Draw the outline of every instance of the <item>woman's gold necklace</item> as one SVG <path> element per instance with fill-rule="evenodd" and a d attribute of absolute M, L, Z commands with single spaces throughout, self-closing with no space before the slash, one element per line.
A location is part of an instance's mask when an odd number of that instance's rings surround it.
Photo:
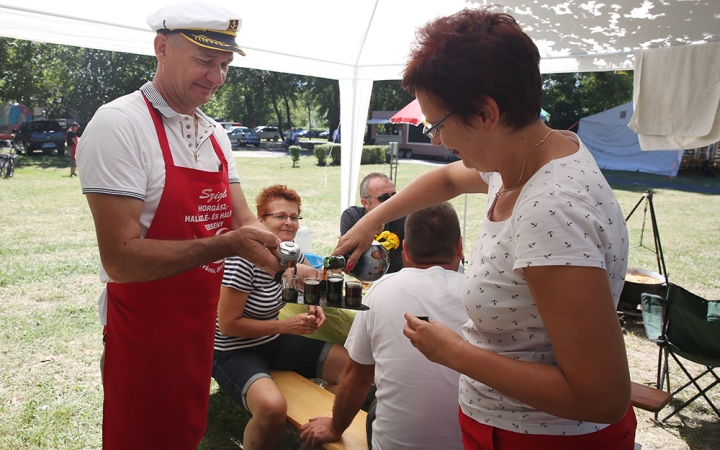
<path fill-rule="evenodd" d="M 554 129 L 547 133 L 544 138 L 539 141 L 531 148 L 526 157 L 524 161 L 519 179 L 515 186 L 508 188 L 503 189 L 498 191 L 495 195 L 496 198 L 501 194 L 516 189 L 521 183 L 525 168 L 530 155 L 534 149 L 540 145 L 545 142 L 545 141 L 550 135 L 556 131 Z"/>

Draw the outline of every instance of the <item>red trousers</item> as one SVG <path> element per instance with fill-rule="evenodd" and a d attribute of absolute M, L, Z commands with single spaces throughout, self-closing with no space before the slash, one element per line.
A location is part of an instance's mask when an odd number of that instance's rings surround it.
<path fill-rule="evenodd" d="M 459 418 L 462 433 L 462 440 L 465 450 L 579 450 L 583 449 L 626 450 L 633 450 L 635 434 L 637 423 L 632 405 L 630 405 L 626 414 L 622 420 L 599 431 L 587 434 L 570 436 L 525 434 L 492 427 L 482 424 L 468 417 L 460 409 Z"/>

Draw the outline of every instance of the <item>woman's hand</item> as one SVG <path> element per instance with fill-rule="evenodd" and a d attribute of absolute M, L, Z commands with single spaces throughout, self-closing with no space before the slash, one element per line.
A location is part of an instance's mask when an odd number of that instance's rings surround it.
<path fill-rule="evenodd" d="M 316 322 L 317 328 L 319 328 L 325 323 L 326 319 L 326 317 L 322 308 L 318 306 L 314 305 L 309 305 L 309 309 L 308 314 L 313 315 L 316 317 Z"/>
<path fill-rule="evenodd" d="M 431 321 L 424 321 L 407 312 L 404 316 L 407 321 L 403 330 L 403 334 L 410 339 L 412 345 L 420 351 L 429 360 L 449 367 L 453 359 L 451 349 L 458 345 L 463 345 L 465 342 L 462 337 L 452 330 L 439 322 Z"/>
<path fill-rule="evenodd" d="M 347 261 L 346 270 L 351 271 L 363 253 L 370 245 L 377 234 L 378 227 L 382 227 L 383 224 L 373 224 L 366 215 L 359 221 L 344 235 L 339 239 L 338 244 L 331 255 L 350 255 Z"/>
<path fill-rule="evenodd" d="M 314 333 L 319 327 L 318 323 L 319 321 L 318 317 L 309 312 L 307 313 L 302 313 L 291 317 L 285 320 L 286 325 L 286 330 L 283 334 L 300 335 L 305 335 Z M 323 313 L 322 319 L 323 323 L 325 318 Z"/>

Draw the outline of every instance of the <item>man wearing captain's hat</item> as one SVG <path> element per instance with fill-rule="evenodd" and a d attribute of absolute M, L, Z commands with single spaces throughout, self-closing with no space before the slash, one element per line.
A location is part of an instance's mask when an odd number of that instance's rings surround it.
<path fill-rule="evenodd" d="M 148 16 L 148 24 L 157 34 L 153 43 L 158 64 L 154 78 L 137 91 L 100 107 L 87 127 L 77 151 L 82 188 L 94 217 L 102 266 L 99 275 L 107 285 L 99 300 L 100 317 L 105 328 L 103 449 L 195 449 L 204 434 L 210 386 L 216 313 L 225 257 L 238 255 L 273 273 L 281 269 L 279 263 L 267 248 L 279 245 L 279 239 L 259 224 L 247 205 L 225 130 L 197 108 L 206 103 L 225 79 L 234 54 L 245 55 L 235 40 L 242 21 L 237 15 L 213 4 L 185 3 L 166 7 Z"/>

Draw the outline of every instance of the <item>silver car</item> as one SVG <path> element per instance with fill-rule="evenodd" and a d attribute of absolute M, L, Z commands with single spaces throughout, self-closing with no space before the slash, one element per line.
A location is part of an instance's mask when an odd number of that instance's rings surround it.
<path fill-rule="evenodd" d="M 227 132 L 228 137 L 230 140 L 233 149 L 234 148 L 252 145 L 252 146 L 259 147 L 260 143 L 260 138 L 257 133 L 253 130 L 246 127 L 231 127 Z"/>
<path fill-rule="evenodd" d="M 255 128 L 255 130 L 261 139 L 272 140 L 276 142 L 282 138 L 281 134 L 277 127 L 265 126 L 259 126 Z"/>

